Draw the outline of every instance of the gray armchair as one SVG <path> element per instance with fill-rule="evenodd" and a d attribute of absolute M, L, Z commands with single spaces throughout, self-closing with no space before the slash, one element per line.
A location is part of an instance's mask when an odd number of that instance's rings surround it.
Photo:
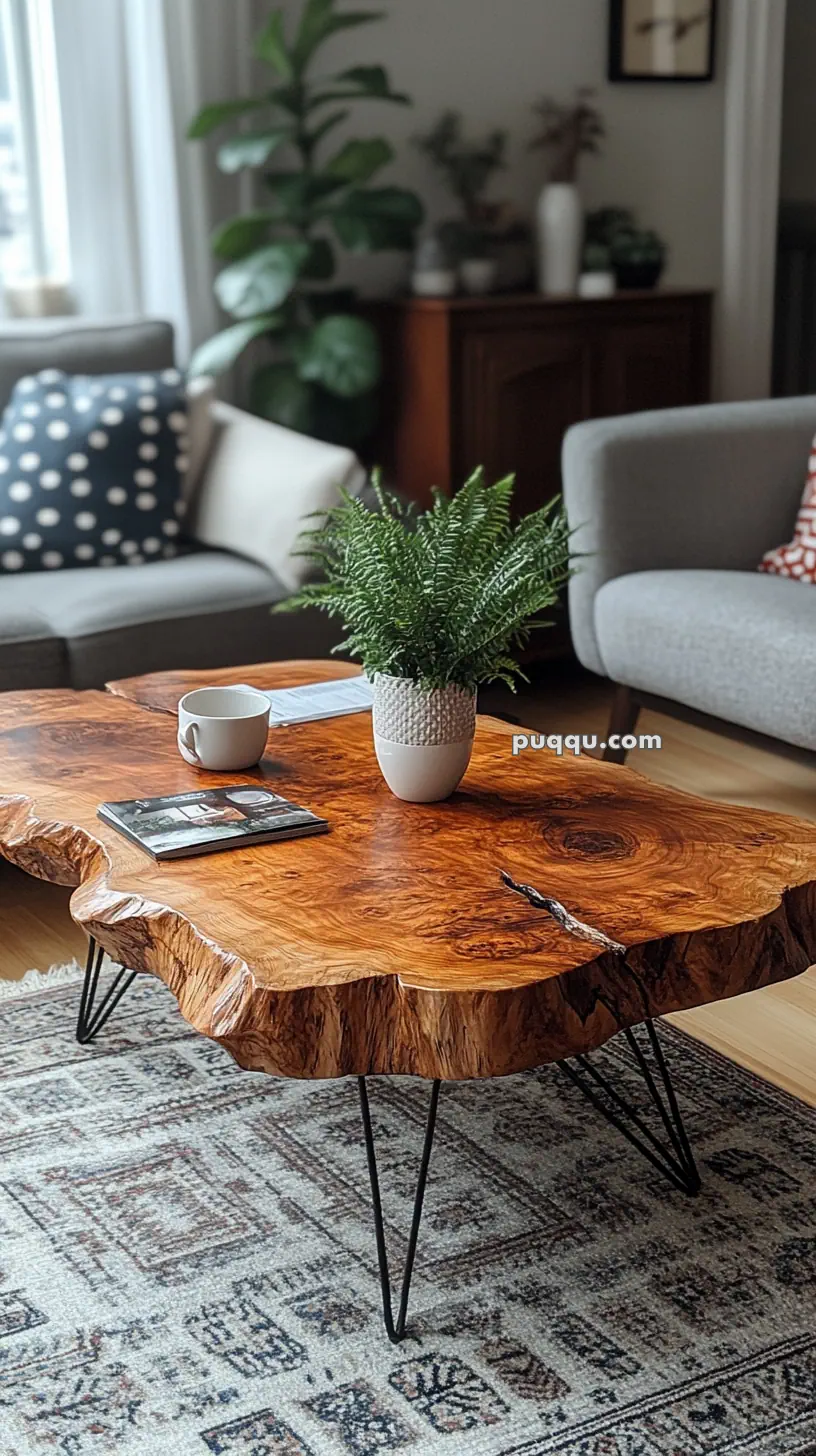
<path fill-rule="evenodd" d="M 816 751 L 816 587 L 755 571 L 763 552 L 791 538 L 816 424 L 816 397 L 651 412 L 578 424 L 566 436 L 563 455 L 564 494 L 576 551 L 586 554 L 569 588 L 570 619 L 575 650 L 583 665 L 619 685 L 610 731 L 629 733 L 643 703 L 748 737 L 760 735 L 799 750 Z"/>

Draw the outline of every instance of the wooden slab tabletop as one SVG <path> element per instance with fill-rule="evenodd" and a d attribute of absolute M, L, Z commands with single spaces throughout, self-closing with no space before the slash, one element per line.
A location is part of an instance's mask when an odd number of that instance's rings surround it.
<path fill-rule="evenodd" d="M 108 693 L 57 691 L 0 694 L 0 854 L 34 875 L 74 887 L 72 915 L 118 961 L 166 980 L 190 1024 L 225 1045 L 241 1065 L 296 1077 L 398 1071 L 451 1078 L 504 1074 L 590 1049 L 643 1017 L 702 1004 L 798 974 L 816 959 L 816 826 L 784 816 L 703 801 L 652 783 L 628 768 L 539 751 L 512 755 L 508 726 L 480 718 L 470 767 L 457 794 L 443 805 L 406 805 L 391 796 L 375 764 L 368 713 L 272 731 L 259 769 L 230 776 L 190 768 L 176 752 L 174 706 L 182 693 L 203 683 L 246 682 L 268 687 L 351 674 L 353 667 L 307 662 L 204 672 L 164 674 L 111 684 Z M 256 779 L 325 816 L 332 823 L 329 835 L 159 864 L 96 818 L 98 803 Z M 505 887 L 500 869 L 560 902 L 572 916 L 628 947 L 625 958 L 567 929 Z"/>

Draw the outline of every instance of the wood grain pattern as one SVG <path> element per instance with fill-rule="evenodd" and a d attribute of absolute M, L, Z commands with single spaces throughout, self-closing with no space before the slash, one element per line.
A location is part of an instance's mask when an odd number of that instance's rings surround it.
<path fill-rule="evenodd" d="M 206 775 L 188 767 L 176 754 L 172 699 L 203 680 L 280 684 L 340 674 L 338 665 L 309 663 L 135 680 L 108 694 L 55 692 L 0 696 L 0 854 L 40 877 L 75 886 L 71 913 L 116 959 L 164 978 L 192 1026 L 223 1043 L 241 1065 L 286 1075 L 320 1077 L 351 1073 L 406 1072 L 450 1078 L 503 1074 L 590 1049 L 643 1016 L 702 1004 L 796 975 L 816 959 L 816 824 L 690 798 L 613 765 L 530 752 L 513 758 L 505 726 L 480 719 L 471 766 L 460 791 L 447 805 L 406 805 L 392 798 L 378 775 L 367 715 L 272 731 L 266 756 L 254 775 Z M 256 777 L 328 816 L 333 826 L 329 836 L 159 865 L 95 818 L 98 802 Z M 629 947 L 626 960 L 568 932 L 500 884 L 500 868 L 563 904 L 571 915 Z"/>
<path fill-rule="evenodd" d="M 156 673 L 106 683 L 108 692 L 150 709 L 176 715 L 179 698 L 186 693 L 202 686 L 247 684 L 268 690 L 360 675 L 362 670 L 358 665 L 340 661 L 317 661 L 309 658 L 228 668 Z"/>

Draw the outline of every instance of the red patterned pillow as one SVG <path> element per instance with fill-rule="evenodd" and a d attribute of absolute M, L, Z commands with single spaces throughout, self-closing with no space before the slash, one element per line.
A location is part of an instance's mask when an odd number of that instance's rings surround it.
<path fill-rule="evenodd" d="M 816 439 L 814 439 L 809 460 L 807 481 L 791 542 L 771 550 L 764 555 L 759 566 L 759 570 L 790 577 L 799 581 L 816 585 Z"/>

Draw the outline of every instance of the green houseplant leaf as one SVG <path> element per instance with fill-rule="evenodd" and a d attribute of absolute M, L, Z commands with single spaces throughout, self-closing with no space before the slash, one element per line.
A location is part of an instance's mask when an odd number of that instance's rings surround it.
<path fill-rule="evenodd" d="M 284 31 L 284 18 L 282 10 L 277 10 L 272 13 L 256 41 L 254 51 L 256 57 L 270 65 L 284 81 L 291 81 L 295 74 L 292 59 L 286 47 Z"/>
<path fill-rule="evenodd" d="M 378 402 L 376 390 L 350 398 L 333 394 L 318 385 L 314 387 L 312 433 L 318 438 L 353 448 L 370 437 L 378 418 Z"/>
<path fill-rule="evenodd" d="M 200 111 L 189 126 L 187 134 L 189 139 L 202 139 L 221 126 L 252 111 L 262 108 L 267 103 L 263 97 L 256 98 L 250 97 L 209 104 Z"/>
<path fill-rule="evenodd" d="M 330 212 L 331 221 L 341 242 L 352 251 L 410 247 L 416 229 L 423 217 L 422 205 L 413 193 L 401 188 L 386 187 L 377 189 L 358 189 L 343 197 Z"/>
<path fill-rule="evenodd" d="M 360 184 L 367 181 L 378 171 L 392 160 L 394 154 L 391 146 L 385 140 L 378 138 L 363 140 L 348 140 L 337 154 L 326 163 L 326 170 L 331 176 L 350 183 Z"/>
<path fill-rule="evenodd" d="M 341 72 L 337 79 L 341 81 L 351 83 L 359 97 L 366 97 L 403 105 L 411 105 L 408 94 L 392 90 L 387 70 L 383 66 L 374 65 L 372 66 L 356 66 Z"/>
<path fill-rule="evenodd" d="M 320 237 L 312 240 L 308 245 L 308 253 L 301 267 L 301 278 L 317 281 L 326 281 L 333 277 L 335 270 L 335 261 L 333 248 L 328 239 Z"/>
<path fill-rule="evenodd" d="M 304 131 L 302 140 L 310 156 L 312 155 L 319 144 L 329 132 L 346 120 L 351 113 L 349 108 L 337 110 L 324 119 L 311 131 Z"/>
<path fill-rule="evenodd" d="M 310 100 L 310 110 L 334 100 L 352 100 L 373 99 L 405 105 L 410 104 L 410 98 L 404 93 L 396 92 L 391 89 L 387 71 L 381 65 L 352 67 L 336 75 L 329 84 L 330 90 L 315 93 Z"/>
<path fill-rule="evenodd" d="M 257 369 L 252 379 L 250 402 L 254 412 L 289 428 L 305 433 L 312 433 L 314 422 L 313 390 L 311 385 L 300 378 L 293 363 L 280 361 Z"/>
<path fill-rule="evenodd" d="M 217 375 L 230 368 L 251 341 L 262 334 L 282 328 L 282 321 L 279 315 L 269 314 L 256 317 L 233 325 L 214 336 L 196 350 L 188 368 L 191 375 Z"/>
<path fill-rule="evenodd" d="M 350 315 L 330 314 L 311 329 L 298 353 L 298 371 L 301 379 L 320 383 L 331 393 L 348 399 L 370 392 L 379 380 L 381 367 L 379 344 L 376 332 L 366 321 Z"/>
<path fill-rule="evenodd" d="M 333 0 L 307 0 L 303 12 L 292 51 L 292 58 L 295 69 L 300 74 L 321 44 L 333 34 L 341 30 L 371 23 L 384 18 L 383 12 L 362 11 L 350 12 L 336 12 Z"/>
<path fill-rule="evenodd" d="M 367 95 L 381 99 L 391 99 L 408 100 L 392 91 L 387 71 L 384 67 L 377 65 L 363 66 L 350 67 L 338 75 L 337 80 L 345 82 L 350 82 Z"/>
<path fill-rule="evenodd" d="M 230 265 L 219 274 L 215 281 L 215 292 L 223 309 L 238 319 L 247 319 L 258 313 L 273 310 L 281 304 L 291 291 L 301 266 L 309 256 L 309 243 L 291 241 L 271 244 Z"/>
<path fill-rule="evenodd" d="M 296 172 L 271 172 L 266 175 L 264 180 L 266 185 L 272 193 L 280 216 L 296 222 L 302 218 L 307 224 L 313 220 L 312 208 L 341 189 L 345 185 L 343 179 L 327 175 Z"/>
<path fill-rule="evenodd" d="M 242 133 L 222 144 L 218 152 L 218 164 L 221 171 L 227 174 L 232 174 L 246 167 L 261 167 L 277 149 L 291 138 L 291 126 L 281 126 L 266 131 Z"/>
<path fill-rule="evenodd" d="M 228 259 L 239 259 L 256 250 L 268 237 L 270 225 L 275 219 L 275 214 L 268 211 L 251 212 L 229 219 L 218 227 L 213 234 L 212 241 L 213 251 L 217 257 Z"/>

